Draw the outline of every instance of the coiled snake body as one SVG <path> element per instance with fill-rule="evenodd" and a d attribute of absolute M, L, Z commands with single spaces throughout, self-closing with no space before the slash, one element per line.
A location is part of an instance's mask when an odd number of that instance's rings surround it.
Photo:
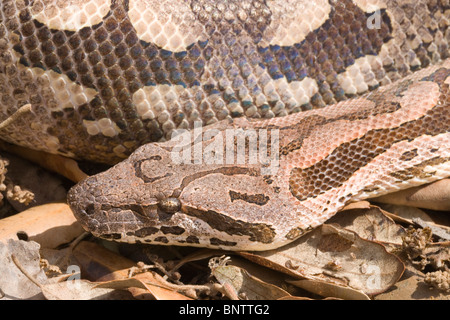
<path fill-rule="evenodd" d="M 185 1 L 163 0 L 4 0 L 0 5 L 0 135 L 5 141 L 31 148 L 97 162 L 115 164 L 143 145 L 122 163 L 77 185 L 69 194 L 69 203 L 83 226 L 97 236 L 124 241 L 217 247 L 235 250 L 265 250 L 288 243 L 323 222 L 350 201 L 371 197 L 430 182 L 450 176 L 450 86 L 449 33 L 450 7 L 447 0 L 319 0 L 312 2 L 301 0 L 197 0 Z M 257 133 L 256 141 L 267 148 L 254 159 L 251 148 L 244 144 L 242 159 L 226 159 L 229 132 Z M 208 126 L 199 138 L 195 133 L 184 140 L 185 154 L 179 152 L 180 139 L 169 140 L 175 130 L 192 128 L 198 123 Z M 239 148 L 238 136 L 232 136 L 230 146 Z M 192 162 L 175 160 L 174 153 L 189 158 Z M 252 137 L 248 135 L 243 141 L 251 142 Z"/>

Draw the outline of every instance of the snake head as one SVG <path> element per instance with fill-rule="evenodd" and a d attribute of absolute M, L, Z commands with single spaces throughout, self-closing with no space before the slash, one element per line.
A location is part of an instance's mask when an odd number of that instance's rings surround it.
<path fill-rule="evenodd" d="M 139 148 L 126 160 L 104 172 L 86 179 L 72 188 L 68 195 L 68 201 L 75 215 L 86 230 L 99 237 L 123 242 L 198 246 L 237 250 L 266 250 L 292 241 L 292 236 L 287 235 L 287 230 L 298 224 L 298 218 L 295 214 L 295 204 L 290 204 L 292 196 L 281 187 L 287 184 L 262 174 L 260 164 L 244 164 L 246 165 L 207 163 L 184 163 L 174 156 L 176 146 L 173 141 L 149 144 Z M 285 215 L 282 224 L 274 212 L 281 212 Z M 207 139 L 201 143 L 204 148 L 210 142 Z"/>

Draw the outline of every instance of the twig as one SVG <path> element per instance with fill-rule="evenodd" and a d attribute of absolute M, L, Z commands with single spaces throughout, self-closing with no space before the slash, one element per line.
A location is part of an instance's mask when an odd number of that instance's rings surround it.
<path fill-rule="evenodd" d="M 36 285 L 42 290 L 43 290 L 43 288 L 41 284 L 31 275 L 25 270 L 18 260 L 14 254 L 11 254 L 11 258 L 14 263 L 19 270 L 32 282 Z"/>

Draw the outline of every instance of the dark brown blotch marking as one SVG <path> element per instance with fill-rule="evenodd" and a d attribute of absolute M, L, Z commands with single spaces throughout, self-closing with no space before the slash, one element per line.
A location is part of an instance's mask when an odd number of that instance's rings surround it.
<path fill-rule="evenodd" d="M 103 234 L 102 233 L 101 238 L 109 240 L 120 240 L 122 238 L 121 234 L 117 233 L 111 233 L 109 234 Z"/>
<path fill-rule="evenodd" d="M 413 159 L 418 156 L 418 149 L 415 149 L 404 152 L 399 159 L 403 161 L 409 161 Z"/>
<path fill-rule="evenodd" d="M 225 215 L 211 210 L 204 211 L 189 207 L 185 207 L 184 212 L 186 215 L 193 216 L 202 220 L 211 226 L 213 229 L 224 232 L 230 235 L 249 236 L 249 241 L 256 241 L 264 243 L 272 243 L 276 234 L 272 227 L 263 223 L 250 223 L 239 220 L 236 220 Z"/>
<path fill-rule="evenodd" d="M 216 238 L 212 238 L 210 239 L 210 243 L 211 245 L 220 246 L 226 246 L 230 247 L 238 245 L 237 244 L 236 242 L 226 241 Z"/>
<path fill-rule="evenodd" d="M 169 239 L 168 241 L 167 237 L 163 236 L 159 236 L 161 237 L 157 237 L 153 240 L 156 242 L 164 243 L 165 244 L 169 243 Z"/>
<path fill-rule="evenodd" d="M 191 235 L 190 237 L 189 235 L 186 239 L 186 243 L 199 244 L 200 242 L 198 237 Z"/>
<path fill-rule="evenodd" d="M 144 238 L 149 236 L 153 234 L 156 234 L 159 230 L 158 228 L 152 227 L 145 227 L 143 228 L 142 228 L 132 232 L 127 232 L 126 235 L 129 236 L 134 236 L 140 238 Z"/>
<path fill-rule="evenodd" d="M 393 145 L 401 141 L 410 141 L 423 135 L 428 135 L 433 136 L 450 131 L 450 114 L 448 88 L 447 86 L 446 93 L 442 95 L 439 104 L 430 110 L 422 117 L 416 120 L 407 122 L 395 128 L 389 128 L 373 130 L 369 131 L 362 137 L 340 145 L 329 156 L 309 167 L 304 169 L 298 168 L 292 169 L 289 183 L 291 192 L 295 197 L 301 201 L 315 197 L 333 188 L 339 187 L 343 184 L 359 169 L 365 166 L 369 163 L 377 156 L 385 152 Z M 322 178 L 318 176 L 323 174 L 326 175 Z"/>
<path fill-rule="evenodd" d="M 416 177 L 417 178 L 425 179 L 435 174 L 435 172 L 424 172 L 425 167 L 429 166 L 438 165 L 450 161 L 450 158 L 444 158 L 436 157 L 425 161 L 421 163 L 406 169 L 390 173 L 390 175 L 398 179 L 398 183 L 409 180 Z"/>
<path fill-rule="evenodd" d="M 246 193 L 241 193 L 234 191 L 230 190 L 229 193 L 230 198 L 231 202 L 233 202 L 239 200 L 245 201 L 245 202 L 258 205 L 261 206 L 267 204 L 270 199 L 269 197 L 264 195 L 265 194 L 256 194 L 250 195 Z"/>
<path fill-rule="evenodd" d="M 297 227 L 292 229 L 284 236 L 289 240 L 294 240 L 301 236 L 302 235 L 307 231 L 310 229 L 306 229 L 298 227 Z"/>
<path fill-rule="evenodd" d="M 169 234 L 180 235 L 184 233 L 185 231 L 185 229 L 181 227 L 177 226 L 163 226 L 162 225 L 161 230 L 164 234 Z"/>

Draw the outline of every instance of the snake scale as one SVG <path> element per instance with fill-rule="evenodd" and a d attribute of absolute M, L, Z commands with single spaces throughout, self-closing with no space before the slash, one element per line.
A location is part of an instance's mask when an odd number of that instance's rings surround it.
<path fill-rule="evenodd" d="M 326 221 L 347 203 L 427 183 L 450 176 L 450 30 L 450 4 L 447 0 L 70 0 L 3 0 L 0 4 L 0 137 L 7 142 L 78 159 L 117 165 L 76 185 L 68 194 L 68 202 L 82 225 L 96 236 L 121 241 L 174 245 L 204 246 L 234 250 L 266 250 L 284 245 Z"/>

